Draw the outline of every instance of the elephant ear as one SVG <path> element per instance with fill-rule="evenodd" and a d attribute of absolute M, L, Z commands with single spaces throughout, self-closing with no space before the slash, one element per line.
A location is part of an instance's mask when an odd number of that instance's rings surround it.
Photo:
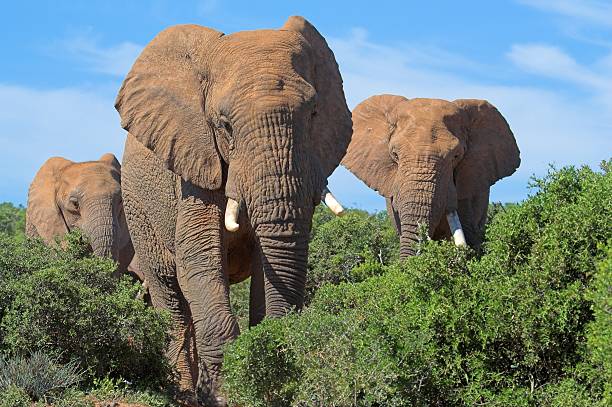
<path fill-rule="evenodd" d="M 121 171 L 121 166 L 114 154 L 110 153 L 106 153 L 100 157 L 99 161 L 102 162 L 106 163 L 110 165 L 116 169 L 117 171 Z"/>
<path fill-rule="evenodd" d="M 209 84 L 208 74 L 204 61 L 210 61 L 211 45 L 224 34 L 217 31 L 196 25 L 180 25 L 162 31 L 148 44 L 137 59 L 121 86 L 116 101 L 115 106 L 121 117 L 121 126 L 161 159 L 170 170 L 203 189 L 213 190 L 221 187 L 222 179 L 221 158 L 217 150 L 212 130 L 209 126 L 205 113 L 205 92 Z"/>
<path fill-rule="evenodd" d="M 323 175 L 326 179 L 332 173 L 339 164 L 345 154 L 351 139 L 352 127 L 351 114 L 346 103 L 343 87 L 343 83 L 335 57 L 322 35 L 303 17 L 291 16 L 281 29 L 300 33 L 309 44 L 314 54 L 315 59 L 314 74 L 314 86 L 317 93 L 318 104 L 312 125 L 313 145 L 319 159 Z"/>
<path fill-rule="evenodd" d="M 36 174 L 34 179 L 30 186 L 28 196 L 28 201 L 26 213 L 26 232 L 29 237 L 40 237 L 48 244 L 52 243 L 55 237 L 62 235 L 68 232 L 64 219 L 56 200 L 56 193 L 62 170 L 74 163 L 61 157 L 52 157 L 46 161 Z"/>
<path fill-rule="evenodd" d="M 520 163 L 520 153 L 513 134 L 507 122 L 498 110 L 488 102 L 484 100 L 461 99 L 453 101 L 464 115 L 464 137 L 467 147 L 464 157 L 455 169 L 455 181 L 457 188 L 457 199 L 466 199 L 489 190 L 488 189 L 498 180 L 514 173 Z"/>
<path fill-rule="evenodd" d="M 408 100 L 401 96 L 383 94 L 370 97 L 356 106 L 353 112 L 353 136 L 346 155 L 342 161 L 343 165 L 369 186 L 387 198 L 391 198 L 393 185 L 397 167 L 389 153 L 389 142 L 398 120 L 397 106 Z"/>

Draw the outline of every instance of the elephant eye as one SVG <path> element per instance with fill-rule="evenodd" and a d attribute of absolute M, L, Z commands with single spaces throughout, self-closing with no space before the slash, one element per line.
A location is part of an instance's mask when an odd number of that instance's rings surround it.
<path fill-rule="evenodd" d="M 389 154 L 392 160 L 397 163 L 398 161 L 398 155 L 396 150 L 392 148 L 391 150 L 390 148 Z"/>
<path fill-rule="evenodd" d="M 230 149 L 234 149 L 234 143 L 233 130 L 231 124 L 229 120 L 225 115 L 221 114 L 219 117 L 218 125 L 217 127 L 226 133 L 228 140 Z"/>
<path fill-rule="evenodd" d="M 79 210 L 79 202 L 77 198 L 73 196 L 69 198 L 69 202 L 72 210 L 77 211 Z"/>

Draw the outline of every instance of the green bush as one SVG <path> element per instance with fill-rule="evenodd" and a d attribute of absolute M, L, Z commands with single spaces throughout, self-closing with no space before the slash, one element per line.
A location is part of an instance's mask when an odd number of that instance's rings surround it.
<path fill-rule="evenodd" d="M 397 262 L 399 257 L 399 239 L 385 212 L 373 214 L 360 210 L 348 209 L 343 217 L 336 217 L 326 208 L 320 205 L 315 212 L 313 219 L 313 227 L 309 248 L 308 271 L 306 286 L 306 303 L 308 303 L 318 288 L 327 283 L 336 284 L 343 282 L 360 282 L 371 276 L 381 274 L 385 266 Z"/>
<path fill-rule="evenodd" d="M 28 355 L 42 349 L 58 357 L 61 363 L 67 363 L 74 359 L 89 377 L 103 377 L 109 375 L 133 381 L 158 381 L 163 379 L 167 371 L 164 357 L 169 321 L 167 315 L 148 307 L 141 301 L 136 299 L 140 287 L 126 277 L 119 279 L 110 277 L 116 266 L 112 261 L 94 257 L 88 253 L 87 244 L 77 235 L 71 235 L 62 245 L 65 249 L 48 248 L 38 241 L 30 240 L 22 242 L 0 234 L 0 318 L 1 346 L 4 351 L 14 355 Z"/>
<path fill-rule="evenodd" d="M 488 227 L 482 257 L 477 257 L 469 250 L 456 248 L 449 242 L 423 242 L 420 255 L 401 264 L 382 267 L 383 274 L 358 283 L 327 285 L 318 290 L 310 306 L 300 314 L 266 322 L 242 335 L 227 349 L 224 367 L 226 390 L 232 404 L 248 406 L 268 405 L 289 406 L 321 405 L 336 406 L 491 405 L 495 406 L 570 405 L 609 405 L 610 362 L 610 251 L 605 246 L 612 233 L 612 163 L 603 163 L 603 172 L 568 167 L 534 181 L 535 193 L 523 203 L 501 210 Z"/>
<path fill-rule="evenodd" d="M 9 202 L 0 203 L 0 233 L 4 233 L 18 238 L 23 240 L 25 233 L 25 209 L 21 206 L 15 206 Z"/>
<path fill-rule="evenodd" d="M 50 396 L 59 394 L 65 389 L 78 384 L 82 379 L 82 373 L 79 369 L 76 363 L 72 362 L 64 365 L 59 364 L 55 359 L 39 351 L 35 351 L 30 357 L 0 357 L 0 391 L 12 391 L 15 387 L 24 391 L 32 401 L 46 400 Z"/>
<path fill-rule="evenodd" d="M 21 388 L 14 385 L 11 385 L 1 390 L 0 391 L 0 407 L 31 407 L 32 403 L 31 399 L 25 390 Z"/>

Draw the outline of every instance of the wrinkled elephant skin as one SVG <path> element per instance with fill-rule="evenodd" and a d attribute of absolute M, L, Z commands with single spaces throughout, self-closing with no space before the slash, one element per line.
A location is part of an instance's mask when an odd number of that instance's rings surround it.
<path fill-rule="evenodd" d="M 418 225 L 424 224 L 431 238 L 438 239 L 453 237 L 457 245 L 466 244 L 478 248 L 482 241 L 487 212 L 490 187 L 498 180 L 515 172 L 520 162 L 519 150 L 511 130 L 500 112 L 487 101 L 462 99 L 451 102 L 437 99 L 409 99 L 393 95 L 379 95 L 368 98 L 353 110 L 353 138 L 342 163 L 359 178 L 386 198 L 388 212 L 400 236 L 402 258 L 415 254 L 414 244 L 418 239 Z"/>
<path fill-rule="evenodd" d="M 175 368 L 179 385 L 186 398 L 212 404 L 224 404 L 218 390 L 223 345 L 239 333 L 229 305 L 229 284 L 251 276 L 251 325 L 266 316 L 275 317 L 302 306 L 309 236 L 314 207 L 320 200 L 327 178 L 338 165 L 350 141 L 352 124 L 335 58 L 317 29 L 301 17 L 290 17 L 280 30 L 245 31 L 226 35 L 212 29 L 194 25 L 173 26 L 157 35 L 138 57 L 120 90 L 115 104 L 128 135 L 124 152 L 122 185 L 126 214 L 138 260 L 148 282 L 153 305 L 171 311 L 175 334 L 168 353 Z"/>

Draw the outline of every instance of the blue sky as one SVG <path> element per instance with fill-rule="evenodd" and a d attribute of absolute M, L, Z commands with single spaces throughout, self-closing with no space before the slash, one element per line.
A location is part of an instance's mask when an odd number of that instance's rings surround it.
<path fill-rule="evenodd" d="M 188 1 L 44 1 L 25 1 L 4 3 L 0 23 L 0 153 L 0 201 L 26 202 L 28 184 L 47 157 L 58 155 L 77 161 L 96 159 L 105 152 L 122 153 L 125 136 L 112 103 L 122 79 L 144 45 L 165 27 L 185 22 L 209 26 L 227 33 L 247 29 L 280 27 L 289 15 L 304 15 L 326 37 L 338 60 L 350 109 L 372 94 L 393 93 L 408 97 L 467 98 L 489 99 L 504 114 L 515 134 L 521 151 L 522 165 L 516 174 L 497 183 L 492 190 L 492 201 L 518 201 L 528 196 L 527 181 L 532 174 L 544 175 L 548 165 L 587 164 L 594 167 L 612 155 L 612 1 L 582 0 L 422 1 L 234 1 L 212 0 Z M 371 210 L 384 209 L 384 200 L 341 167 L 331 176 L 330 187 L 345 205 Z"/>

